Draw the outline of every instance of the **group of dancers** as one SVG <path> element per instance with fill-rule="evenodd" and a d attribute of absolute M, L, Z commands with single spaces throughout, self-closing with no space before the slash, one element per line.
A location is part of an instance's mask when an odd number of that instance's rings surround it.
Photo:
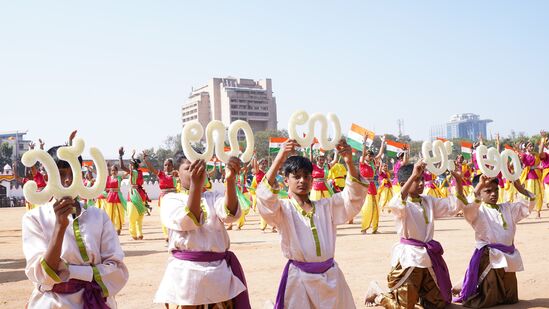
<path fill-rule="evenodd" d="M 226 229 L 236 223 L 240 229 L 250 208 L 260 213 L 263 230 L 268 224 L 280 232 L 282 253 L 289 260 L 283 271 L 274 308 L 355 308 L 351 292 L 334 258 L 337 226 L 351 222 L 362 211 L 362 232 L 377 233 L 380 210 L 386 209 L 394 216 L 399 242 L 393 249 L 386 290 L 373 281 L 367 292 L 366 304 L 395 308 L 413 308 L 418 305 L 428 308 L 443 308 L 453 301 L 461 302 L 464 306 L 478 308 L 519 301 L 515 273 L 523 268 L 520 254 L 514 246 L 515 225 L 535 208 L 539 215 L 543 201 L 543 185 L 548 186 L 549 153 L 545 152 L 548 136 L 543 132 L 538 153 L 534 153 L 531 142 L 519 152 L 525 169 L 524 179 L 507 184 L 500 178 L 488 178 L 475 169 L 475 162 L 458 157 L 455 170 L 439 179 L 428 172 L 421 158 L 411 165 L 409 151 L 402 152 L 393 163 L 391 176 L 388 162 L 383 159 L 384 140 L 377 155 L 365 147 L 356 168 L 351 147 L 343 140 L 339 141 L 330 164 L 323 155 L 302 156 L 296 151 L 301 146 L 294 140 L 287 140 L 269 167 L 267 160 L 254 160 L 252 164 L 253 176 L 250 187 L 246 185 L 247 171 L 238 158 L 232 157 L 223 170 L 225 193 L 210 190 L 206 162 L 199 160 L 192 162 L 181 152 L 164 162 L 163 171 L 154 170 L 143 152 L 143 162 L 158 178 L 162 193 L 159 201 L 162 226 L 168 242 L 169 257 L 165 272 L 154 298 L 154 303 L 192 308 L 250 308 L 248 289 L 243 269 L 234 253 L 229 251 L 230 239 Z M 142 223 L 148 197 L 143 189 L 143 175 L 139 168 L 142 162 L 133 155 L 129 168 L 123 164 L 124 148 L 119 149 L 119 167 L 126 175 L 120 176 L 116 165 L 111 166 L 105 193 L 92 202 L 69 198 L 54 200 L 28 211 L 23 218 L 23 248 L 27 262 L 26 274 L 36 286 L 28 303 L 28 308 L 116 308 L 115 296 L 127 282 L 128 275 L 118 237 L 128 212 L 130 234 L 135 239 L 143 239 Z M 462 214 L 475 232 L 475 251 L 462 284 L 452 287 L 446 265 L 442 257 L 442 245 L 434 240 L 434 219 Z M 69 163 L 57 158 L 57 146 L 48 150 L 58 167 L 63 185 L 73 183 Z M 127 199 L 120 192 L 121 177 L 130 177 L 131 189 Z M 90 172 L 85 181 L 94 182 Z M 501 197 L 500 191 L 513 192 Z"/>

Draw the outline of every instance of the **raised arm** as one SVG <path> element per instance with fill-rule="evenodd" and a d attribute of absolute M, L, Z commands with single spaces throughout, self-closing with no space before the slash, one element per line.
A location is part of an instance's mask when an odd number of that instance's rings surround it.
<path fill-rule="evenodd" d="M 333 158 L 331 162 L 329 164 L 329 168 L 333 167 L 338 161 L 338 156 L 339 156 L 337 148 L 335 148 L 334 151 Z"/>
<path fill-rule="evenodd" d="M 296 150 L 294 149 L 300 145 L 293 139 L 289 139 L 289 140 L 285 142 L 275 158 L 271 166 L 267 172 L 265 176 L 268 182 L 271 186 L 275 186 L 276 182 L 276 177 L 280 168 L 281 168 L 284 163 L 289 155 Z"/>
<path fill-rule="evenodd" d="M 375 159 L 379 160 L 382 156 L 384 152 L 385 148 L 385 141 L 386 137 L 384 134 L 381 138 L 381 143 L 380 148 L 377 155 L 376 155 Z"/>
<path fill-rule="evenodd" d="M 541 131 L 540 133 L 541 137 L 539 147 L 539 152 L 540 160 L 545 160 L 546 156 L 547 156 L 545 152 L 545 143 L 547 140 L 547 135 L 545 131 Z"/>
<path fill-rule="evenodd" d="M 313 152 L 314 140 L 313 142 L 310 146 L 309 151 L 309 158 L 311 162 L 315 162 L 313 161 L 314 159 Z"/>
<path fill-rule="evenodd" d="M 144 152 L 143 150 L 142 154 L 144 163 L 145 163 L 150 172 L 156 175 L 158 175 L 159 171 L 154 168 L 151 163 L 147 160 L 148 155 L 145 150 Z"/>
<path fill-rule="evenodd" d="M 188 205 L 189 210 L 194 216 L 199 221 L 202 211 L 200 205 L 202 197 L 202 191 L 204 184 L 206 175 L 205 171 L 206 165 L 204 160 L 196 160 L 190 166 L 189 170 L 191 177 L 191 181 L 189 191 L 188 202 L 187 207 Z"/>
<path fill-rule="evenodd" d="M 71 146 L 74 138 L 75 138 L 76 134 L 77 134 L 77 130 L 73 130 L 69 136 L 68 143 L 69 146 Z"/>
<path fill-rule="evenodd" d="M 119 161 L 120 169 L 126 172 L 126 173 L 130 173 L 131 171 L 124 165 L 123 158 L 125 152 L 123 147 L 120 147 L 119 150 Z"/>
<path fill-rule="evenodd" d="M 363 144 L 362 152 L 360 157 L 359 159 L 359 163 L 365 164 L 365 160 L 366 156 L 367 148 L 366 144 Z"/>
<path fill-rule="evenodd" d="M 225 166 L 225 177 L 226 189 L 225 193 L 226 205 L 227 208 L 233 216 L 236 215 L 239 206 L 238 199 L 236 192 L 236 179 L 240 172 L 241 167 L 240 160 L 236 157 L 231 157 L 229 161 Z"/>
<path fill-rule="evenodd" d="M 408 147 L 405 147 L 404 150 L 404 156 L 402 161 L 402 165 L 404 165 L 408 163 L 409 162 L 410 150 Z"/>

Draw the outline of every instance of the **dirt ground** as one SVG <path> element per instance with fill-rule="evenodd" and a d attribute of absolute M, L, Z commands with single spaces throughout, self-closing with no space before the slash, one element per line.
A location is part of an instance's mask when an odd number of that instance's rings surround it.
<path fill-rule="evenodd" d="M 377 280 L 384 285 L 389 268 L 391 247 L 397 240 L 391 215 L 383 214 L 380 221 L 380 235 L 361 235 L 360 230 L 360 218 L 356 219 L 353 225 L 339 226 L 336 251 L 336 258 L 352 291 L 358 308 L 366 308 L 363 304 L 364 295 L 371 280 Z M 126 254 L 125 262 L 130 272 L 130 277 L 126 286 L 116 297 L 119 308 L 164 308 L 151 302 L 163 274 L 168 253 L 161 232 L 159 221 L 159 209 L 154 207 L 153 215 L 145 217 L 144 224 L 145 239 L 140 241 L 132 241 L 126 228 L 120 238 L 122 246 Z M 253 308 L 264 308 L 266 301 L 274 300 L 282 271 L 286 261 L 281 254 L 278 233 L 260 231 L 258 216 L 251 213 L 247 225 L 240 231 L 229 231 L 232 242 L 231 247 L 242 263 L 248 283 Z M 499 308 L 549 308 L 549 264 L 548 260 L 549 222 L 549 210 L 544 209 L 541 220 L 528 218 L 519 225 L 515 245 L 520 251 L 524 261 L 525 271 L 517 273 L 520 303 L 510 306 L 503 306 Z M 22 250 L 21 239 L 21 218 L 25 210 L 21 208 L 1 208 L 0 213 L 0 308 L 23 308 L 32 290 L 32 285 L 24 273 L 25 261 Z M 444 255 L 450 271 L 452 284 L 461 281 L 473 250 L 474 239 L 473 230 L 462 218 L 452 218 L 437 221 L 435 238 L 442 243 L 446 251 Z M 455 309 L 460 306 L 452 305 Z"/>

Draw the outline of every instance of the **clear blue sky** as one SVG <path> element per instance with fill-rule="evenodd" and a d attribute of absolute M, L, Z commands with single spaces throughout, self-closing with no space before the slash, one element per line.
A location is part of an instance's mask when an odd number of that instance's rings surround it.
<path fill-rule="evenodd" d="M 161 145 L 166 136 L 181 132 L 180 109 L 192 87 L 202 85 L 210 77 L 234 76 L 258 79 L 271 77 L 278 104 L 279 128 L 286 128 L 289 115 L 298 107 L 308 111 L 337 112 L 345 132 L 353 121 L 381 133 L 397 133 L 397 119 L 404 119 L 404 131 L 415 139 L 427 139 L 431 125 L 445 122 L 453 113 L 473 112 L 494 120 L 489 126 L 489 132 L 507 135 L 511 129 L 533 134 L 546 125 L 549 112 L 549 1 L 362 1 L 240 1 L 3 1 L 0 5 L 0 74 L 1 130 L 29 130 L 28 138 L 44 138 L 49 146 L 63 142 L 72 128 L 78 128 L 82 138 L 102 149 L 106 157 L 115 157 L 118 145 L 140 149 Z"/>

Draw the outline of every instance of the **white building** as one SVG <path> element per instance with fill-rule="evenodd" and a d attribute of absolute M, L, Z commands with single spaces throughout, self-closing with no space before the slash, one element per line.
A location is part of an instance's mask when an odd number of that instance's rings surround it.
<path fill-rule="evenodd" d="M 226 78 L 213 78 L 209 80 L 207 84 L 193 90 L 182 108 L 182 122 L 183 126 L 188 122 L 192 120 L 198 120 L 204 127 L 212 120 L 221 120 L 227 127 L 233 121 L 240 119 L 247 121 L 250 125 L 253 131 L 277 130 L 277 121 L 276 100 L 273 96 L 271 79 L 260 80 L 256 81 L 248 79 L 228 77 Z"/>

